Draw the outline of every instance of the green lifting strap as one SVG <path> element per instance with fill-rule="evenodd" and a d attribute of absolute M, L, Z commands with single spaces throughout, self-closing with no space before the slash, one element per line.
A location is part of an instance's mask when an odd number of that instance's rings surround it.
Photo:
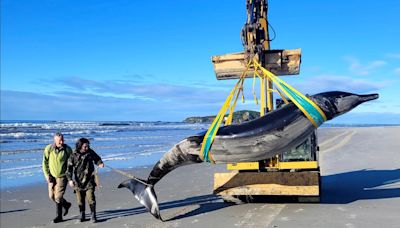
<path fill-rule="evenodd" d="M 291 99 L 292 102 L 297 106 L 317 129 L 321 124 L 327 120 L 327 119 L 324 113 L 315 103 L 288 84 L 278 77 L 266 69 L 261 66 L 255 59 L 253 61 L 255 68 L 255 73 L 259 68 L 266 77 L 270 78 L 277 87 L 279 87 L 282 92 Z"/>
<path fill-rule="evenodd" d="M 230 93 L 219 112 L 217 116 L 216 116 L 203 139 L 202 146 L 200 153 L 200 157 L 205 161 L 214 163 L 211 152 L 211 147 L 214 139 L 222 122 L 224 116 L 229 107 L 232 113 L 235 103 L 240 89 L 243 84 L 244 79 L 246 74 L 249 69 L 250 65 L 254 65 L 254 74 L 260 77 L 258 70 L 261 70 L 263 77 L 268 77 L 284 94 L 290 98 L 293 103 L 297 106 L 317 129 L 321 124 L 327 120 L 326 116 L 323 112 L 315 103 L 278 77 L 263 67 L 258 63 L 256 59 L 252 59 L 254 60 L 248 62 L 246 69 L 235 86 Z M 234 104 L 231 106 L 232 99 L 235 94 L 237 95 Z"/>

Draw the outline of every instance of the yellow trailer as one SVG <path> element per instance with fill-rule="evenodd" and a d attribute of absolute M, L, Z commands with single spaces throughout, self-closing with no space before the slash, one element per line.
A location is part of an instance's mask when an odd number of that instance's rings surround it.
<path fill-rule="evenodd" d="M 318 161 L 318 149 L 316 139 L 316 133 L 314 132 L 299 146 L 277 157 L 262 161 L 254 162 L 231 163 L 227 165 L 227 169 L 231 172 L 219 173 L 214 173 L 214 194 L 218 194 L 228 201 L 232 197 L 247 199 L 251 196 L 266 196 L 270 197 L 285 196 L 289 196 L 301 202 L 318 202 L 320 198 L 320 171 Z"/>

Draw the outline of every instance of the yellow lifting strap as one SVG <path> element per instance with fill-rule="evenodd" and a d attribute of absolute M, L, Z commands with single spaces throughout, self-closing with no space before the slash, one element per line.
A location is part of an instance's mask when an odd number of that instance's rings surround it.
<path fill-rule="evenodd" d="M 226 111 L 230 108 L 229 115 L 225 121 L 225 125 L 231 124 L 235 105 L 241 92 L 243 100 L 243 85 L 246 74 L 252 65 L 254 69 L 253 84 L 253 93 L 257 104 L 258 102 L 254 91 L 255 77 L 259 77 L 262 82 L 265 82 L 267 78 L 272 81 L 276 87 L 276 90 L 282 98 L 286 104 L 289 103 L 284 95 L 286 95 L 305 115 L 316 128 L 326 121 L 326 117 L 322 110 L 312 101 L 288 84 L 260 65 L 255 58 L 248 62 L 245 70 L 242 74 L 239 80 L 231 91 L 221 108 L 218 114 L 213 121 L 204 137 L 200 153 L 200 157 L 205 161 L 215 163 L 210 152 L 211 146 L 221 124 L 225 116 Z M 231 103 L 234 96 L 235 98 L 233 105 Z"/>
<path fill-rule="evenodd" d="M 225 126 L 231 124 L 232 119 L 233 115 L 233 111 L 240 93 L 243 91 L 243 85 L 246 74 L 250 66 L 251 62 L 250 60 L 246 66 L 246 70 L 242 74 L 235 86 L 231 91 L 221 108 L 219 112 L 213 121 L 205 135 L 203 140 L 201 149 L 200 153 L 200 157 L 205 161 L 214 163 L 210 150 L 212 143 L 225 116 L 226 111 L 230 108 L 230 112 L 225 122 Z M 235 100 L 233 105 L 231 105 L 232 99 L 235 95 Z"/>

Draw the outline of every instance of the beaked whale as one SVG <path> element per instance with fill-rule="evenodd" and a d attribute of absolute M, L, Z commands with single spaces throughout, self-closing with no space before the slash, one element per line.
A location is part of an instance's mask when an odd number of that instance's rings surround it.
<path fill-rule="evenodd" d="M 220 127 L 210 149 L 215 163 L 245 162 L 256 161 L 267 159 L 284 152 L 289 149 L 299 145 L 315 130 L 314 126 L 301 111 L 293 103 L 289 103 L 257 119 L 239 124 Z M 158 219 L 161 219 L 157 201 L 153 186 L 167 174 L 178 167 L 185 165 L 204 162 L 199 155 L 204 136 L 206 131 L 197 135 L 191 136 L 184 139 L 172 147 L 155 165 L 149 175 L 147 181 L 148 185 L 144 185 L 141 181 L 130 179 L 121 183 L 118 188 L 126 187 L 131 190 L 140 203 L 146 207 L 150 213 Z M 359 95 L 345 92 L 335 91 L 331 92 L 320 93 L 309 97 L 315 104 L 319 106 L 326 116 L 328 121 L 351 110 L 360 104 L 378 98 L 378 94 Z"/>

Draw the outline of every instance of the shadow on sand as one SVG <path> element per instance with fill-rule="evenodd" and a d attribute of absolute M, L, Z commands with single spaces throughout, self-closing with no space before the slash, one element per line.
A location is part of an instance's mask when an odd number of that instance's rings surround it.
<path fill-rule="evenodd" d="M 400 197 L 400 188 L 398 187 L 400 183 L 400 169 L 394 170 L 361 170 L 325 176 L 322 177 L 322 193 L 321 204 L 347 204 L 358 200 L 373 199 L 380 199 Z M 226 203 L 218 196 L 210 194 L 208 195 L 198 196 L 159 204 L 160 210 L 164 210 L 174 208 L 185 207 L 182 211 L 178 211 L 175 215 L 169 216 L 171 218 L 164 218 L 164 221 L 171 221 L 217 210 L 234 205 L 233 203 Z M 144 207 L 136 207 L 136 208 L 112 210 L 106 210 L 97 213 L 99 222 L 105 221 L 116 218 L 140 214 L 144 213 L 148 213 Z M 256 198 L 251 202 L 288 203 L 294 203 L 290 197 L 278 198 Z M 190 206 L 196 206 L 195 208 L 190 210 Z"/>
<path fill-rule="evenodd" d="M 30 210 L 26 208 L 24 209 L 20 209 L 5 211 L 0 211 L 0 214 L 4 214 L 8 213 L 19 212 L 28 210 Z"/>
<path fill-rule="evenodd" d="M 393 198 L 400 197 L 400 169 L 396 169 L 394 170 L 360 170 L 349 172 L 330 175 L 322 177 L 322 194 L 321 203 L 332 204 L 347 204 L 359 200 Z"/>
<path fill-rule="evenodd" d="M 212 211 L 220 209 L 226 207 L 233 205 L 229 203 L 224 203 L 220 197 L 211 194 L 207 195 L 192 197 L 181 200 L 166 202 L 159 204 L 160 210 L 164 210 L 173 208 L 193 206 L 195 205 L 198 206 L 194 209 L 189 211 L 183 210 L 182 212 L 169 218 L 164 218 L 164 221 L 168 221 L 190 217 L 195 215 Z M 135 207 L 137 208 L 124 209 L 112 210 L 108 210 L 102 211 L 97 213 L 97 215 L 99 222 L 108 221 L 106 220 L 122 217 L 134 215 L 144 213 L 148 213 L 144 207 Z"/>

